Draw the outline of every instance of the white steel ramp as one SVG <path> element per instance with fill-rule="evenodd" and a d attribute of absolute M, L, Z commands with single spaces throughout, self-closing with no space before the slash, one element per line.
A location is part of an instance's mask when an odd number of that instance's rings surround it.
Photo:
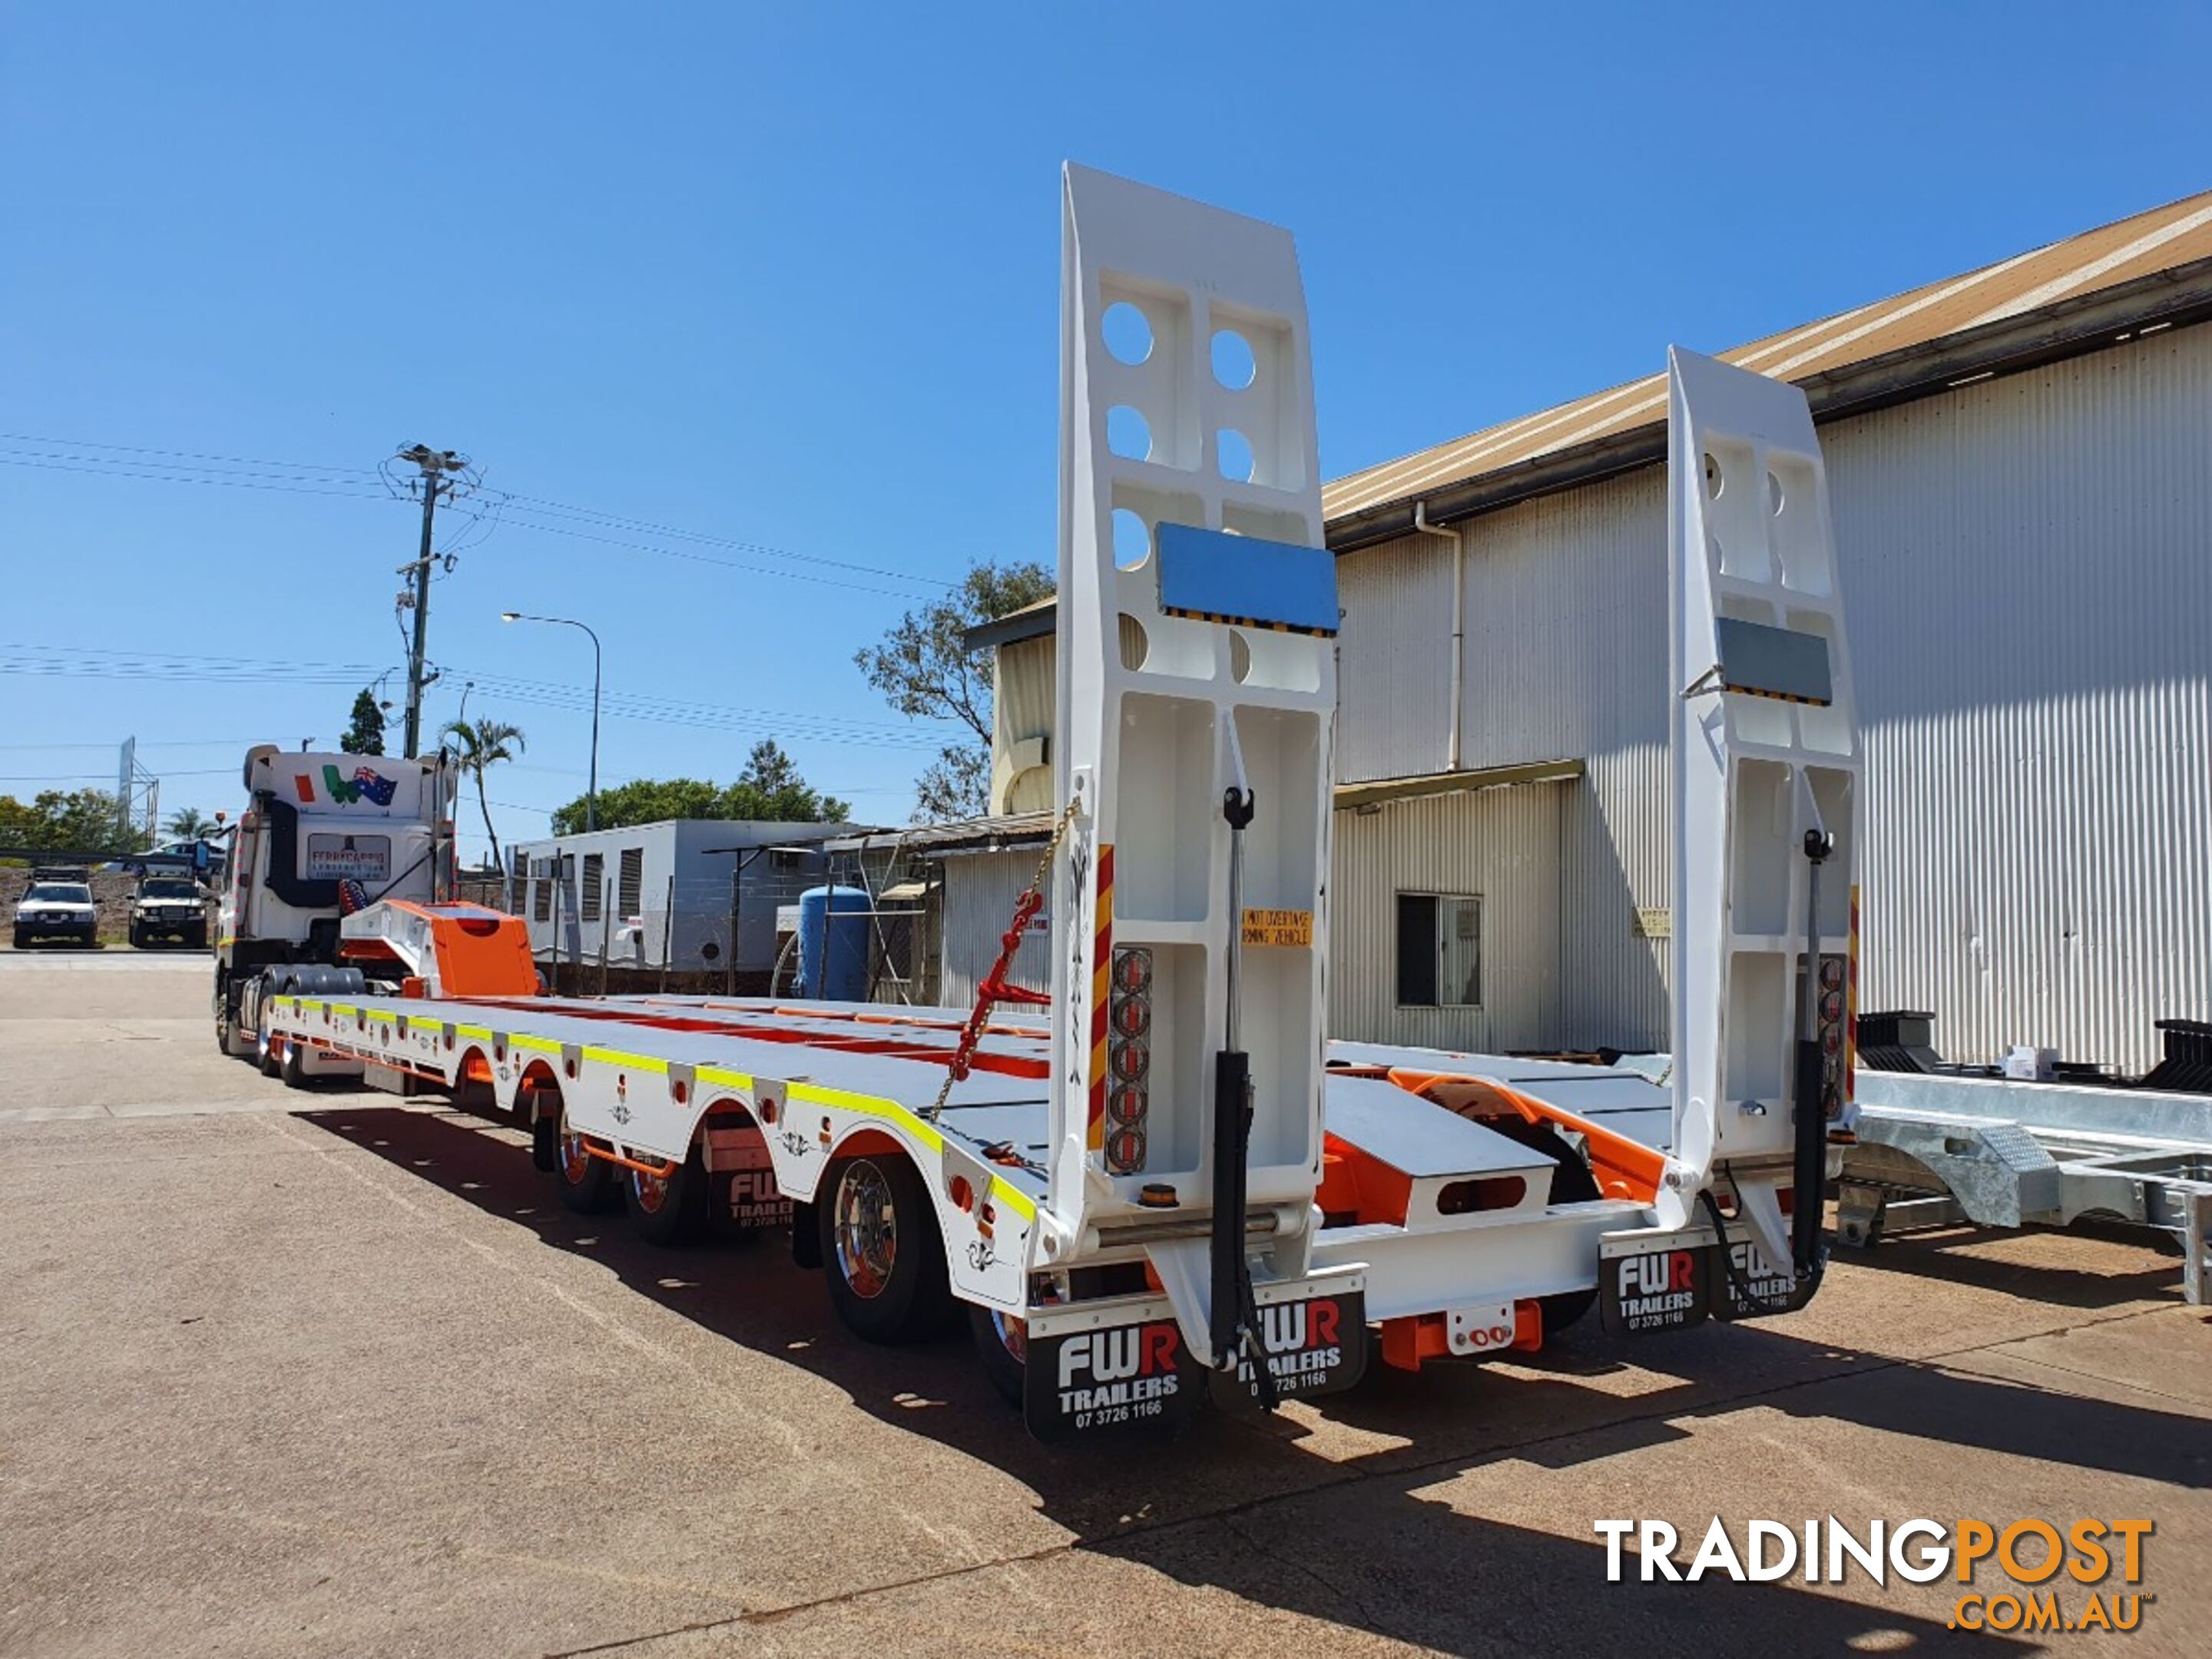
<path fill-rule="evenodd" d="M 1793 1263 L 1804 1289 L 1819 1270 L 1820 1191 L 1830 1126 L 1847 1127 L 1849 995 L 1862 760 L 1822 458 L 1804 394 L 1786 383 L 1677 349 L 1669 353 L 1670 682 L 1676 694 L 1670 747 L 1676 817 L 1672 961 L 1674 1161 L 1656 1206 L 1666 1224 L 1689 1224 L 1710 1181 L 1731 1195 L 1770 1264 Z M 1783 1194 L 1801 1200 L 1786 1218 Z"/>
<path fill-rule="evenodd" d="M 1255 1344 L 1255 1303 L 1306 1278 L 1319 1168 L 1337 612 L 1334 563 L 1323 538 L 1304 297 L 1292 238 L 1279 228 L 1071 164 L 1065 179 L 1057 793 L 1076 813 L 1055 877 L 1050 1206 L 1039 1214 L 1036 1270 L 1060 1267 L 1076 1250 L 1139 1239 L 1199 1363 L 1217 1369 Z M 1356 1271 L 1315 1290 L 1357 1297 Z"/>

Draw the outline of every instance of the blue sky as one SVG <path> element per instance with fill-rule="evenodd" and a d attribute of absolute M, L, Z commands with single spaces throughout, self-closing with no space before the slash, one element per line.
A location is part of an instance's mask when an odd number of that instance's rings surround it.
<path fill-rule="evenodd" d="M 851 653 L 975 557 L 1054 557 L 1059 161 L 1068 156 L 1283 223 L 1297 234 L 1311 310 L 1323 469 L 1330 477 L 1650 371 L 1671 340 L 1712 351 L 2132 213 L 2212 185 L 2212 14 L 2198 6 L 2130 7 L 2086 33 L 2079 7 L 744 6 L 459 4 L 426 11 L 306 6 L 9 5 L 0 49 L 0 540 L 8 581 L 0 644 L 0 793 L 112 777 L 115 744 L 134 733 L 163 780 L 163 805 L 235 806 L 237 757 L 249 741 L 332 743 L 360 682 L 402 659 L 390 599 L 417 534 L 415 508 L 382 497 L 378 461 L 414 440 L 467 451 L 514 503 L 496 521 L 449 520 L 459 559 L 433 593 L 434 723 L 458 705 L 523 725 L 529 754 L 495 782 L 501 834 L 531 834 L 584 783 L 590 653 L 574 630 L 501 626 L 507 607 L 586 617 L 606 641 L 602 775 L 733 775 L 756 738 L 773 734 L 862 817 L 902 822 L 933 737 L 889 712 L 850 666 Z"/>

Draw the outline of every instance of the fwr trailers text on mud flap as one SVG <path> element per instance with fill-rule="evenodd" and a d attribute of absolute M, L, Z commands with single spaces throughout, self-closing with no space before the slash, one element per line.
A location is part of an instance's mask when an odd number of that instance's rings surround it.
<path fill-rule="evenodd" d="M 1260 1407 L 1348 1388 L 1373 1358 L 1397 1366 L 1532 1350 L 1601 1297 L 1609 1263 L 1690 1251 L 1700 1308 L 1740 1255 L 1748 1311 L 1771 1312 L 1810 1291 L 1819 1267 L 1789 1225 L 1808 1151 L 1823 1153 L 1830 1119 L 1790 1062 L 1826 956 L 1843 951 L 1857 757 L 1820 459 L 1800 395 L 1760 378 L 1679 354 L 1674 363 L 1677 829 L 1674 1065 L 1668 1082 L 1626 1069 L 1328 1042 L 1325 1032 L 1337 598 L 1320 514 L 1305 308 L 1291 240 L 1282 230 L 1073 167 L 1065 190 L 1059 729 L 1053 749 L 1066 828 L 1051 856 L 1052 1001 L 1039 1013 L 972 1011 L 672 997 L 585 1000 L 538 997 L 517 921 L 463 907 L 380 906 L 344 919 L 341 958 L 380 984 L 365 994 L 280 994 L 262 1005 L 280 1069 L 295 1051 L 515 1119 L 572 1208 L 622 1201 L 647 1238 L 678 1239 L 690 1214 L 757 1225 L 761 1171 L 793 1209 L 793 1243 L 856 1334 L 890 1343 L 927 1334 L 964 1303 L 988 1370 L 1041 1437 L 1079 1441 L 1175 1424 L 1205 1399 Z M 1142 556 L 1115 557 L 1115 515 L 1142 526 Z M 1824 837 L 1817 897 L 1802 851 L 1808 829 Z M 1253 461 L 1224 468 L 1224 431 L 1244 434 Z"/>

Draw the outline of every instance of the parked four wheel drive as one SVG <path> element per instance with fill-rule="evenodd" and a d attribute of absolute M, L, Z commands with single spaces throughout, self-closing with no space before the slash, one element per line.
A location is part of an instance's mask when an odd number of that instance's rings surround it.
<path fill-rule="evenodd" d="M 17 906 L 14 926 L 14 943 L 17 949 L 26 948 L 35 940 L 44 939 L 69 939 L 88 948 L 97 945 L 97 911 L 89 885 L 82 881 L 34 881 Z"/>
<path fill-rule="evenodd" d="M 173 940 L 193 948 L 204 948 L 208 940 L 207 915 L 200 888 L 191 878 L 159 874 L 143 878 L 134 896 L 130 920 L 130 942 L 134 948 L 144 948 L 155 941 Z"/>

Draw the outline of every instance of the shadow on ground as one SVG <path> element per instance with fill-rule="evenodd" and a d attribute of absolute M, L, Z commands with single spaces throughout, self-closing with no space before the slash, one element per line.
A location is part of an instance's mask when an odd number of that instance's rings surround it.
<path fill-rule="evenodd" d="M 574 1216 L 530 1164 L 523 1138 L 505 1125 L 456 1113 L 337 1096 L 299 1118 L 534 1236 L 543 1247 L 591 1259 L 638 1295 L 737 1345 L 823 1377 L 868 1413 L 1005 1471 L 1036 1492 L 1041 1508 L 1089 1551 L 1272 1606 L 1458 1654 L 1518 1647 L 1572 1652 L 1618 1644 L 1626 1619 L 1650 1652 L 1829 1652 L 1876 1644 L 1937 1652 L 2000 1642 L 1778 1583 L 1729 1585 L 1724 1631 L 1708 1586 L 1604 1583 L 1602 1547 L 1458 1513 L 1424 1491 L 1493 1462 L 1574 1468 L 1687 1436 L 1683 1422 L 1757 1405 L 1807 1420 L 1830 1418 L 1935 1442 L 2188 1486 L 2212 1483 L 2177 1468 L 2172 1449 L 2204 1432 L 2197 1418 L 2045 1392 L 1800 1338 L 1771 1327 L 1715 1325 L 1645 1340 L 1634 1350 L 1639 1375 L 1657 1385 L 1626 1393 L 1595 1385 L 1626 1368 L 1592 1322 L 1510 1376 L 1479 1365 L 1432 1365 L 1415 1376 L 1376 1366 L 1357 1390 L 1317 1403 L 1322 1424 L 1209 1416 L 1177 1442 L 1072 1453 L 1036 1445 L 983 1378 L 964 1334 L 899 1350 L 867 1347 L 839 1328 L 815 1275 L 793 1267 L 782 1236 L 665 1250 L 635 1238 L 623 1215 Z M 1956 1269 L 1975 1284 L 2017 1276 L 2044 1294 L 2044 1275 L 1901 1244 L 1881 1265 Z M 2100 1281 L 2113 1302 L 2138 1296 L 2141 1286 Z M 2094 1305 L 2084 1283 L 2059 1299 Z"/>

